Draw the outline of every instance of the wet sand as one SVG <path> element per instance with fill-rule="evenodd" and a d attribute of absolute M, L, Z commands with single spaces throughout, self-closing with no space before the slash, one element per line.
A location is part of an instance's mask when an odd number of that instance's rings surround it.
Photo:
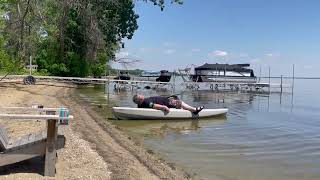
<path fill-rule="evenodd" d="M 74 94 L 74 85 L 58 83 L 43 83 L 32 86 L 25 86 L 21 84 L 14 83 L 10 84 L 6 83 L 0 83 L 0 106 L 30 106 L 36 104 L 41 104 L 47 107 L 68 107 L 75 118 L 69 126 L 58 128 L 64 128 L 64 133 L 67 140 L 65 148 L 58 151 L 58 161 L 56 165 L 57 170 L 56 179 L 149 179 L 190 179 L 190 176 L 178 168 L 171 165 L 148 151 L 143 147 L 131 140 L 132 138 L 105 120 L 105 118 L 98 114 L 88 105 L 77 98 Z M 0 179 L 44 179 L 43 172 L 43 163 L 39 157 L 34 159 L 0 168 Z M 45 129 L 46 124 L 42 121 L 32 121 L 28 120 L 24 121 L 10 120 L 6 120 L 0 119 L 0 124 L 6 127 L 8 134 L 11 139 L 16 139 L 23 135 L 40 131 Z M 3 114 L 3 110 L 0 110 Z"/>

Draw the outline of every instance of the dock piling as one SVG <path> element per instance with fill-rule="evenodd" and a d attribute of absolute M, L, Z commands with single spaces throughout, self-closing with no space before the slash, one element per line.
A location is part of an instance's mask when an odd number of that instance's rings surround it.
<path fill-rule="evenodd" d="M 281 75 L 280 89 L 282 95 L 283 89 L 283 75 Z"/>
<path fill-rule="evenodd" d="M 292 95 L 294 91 L 294 87 L 295 73 L 295 66 L 293 63 L 292 69 L 293 67 L 292 72 L 292 87 L 291 85 L 292 89 Z"/>
<path fill-rule="evenodd" d="M 176 71 L 174 69 L 173 73 L 172 77 L 173 75 L 173 93 L 175 93 L 175 81 Z"/>
<path fill-rule="evenodd" d="M 271 83 L 271 76 L 270 78 L 271 74 L 270 65 L 269 67 L 269 71 L 268 74 L 269 72 L 268 76 L 269 74 L 268 81 L 269 86 L 268 89 L 269 93 L 270 93 Z"/>

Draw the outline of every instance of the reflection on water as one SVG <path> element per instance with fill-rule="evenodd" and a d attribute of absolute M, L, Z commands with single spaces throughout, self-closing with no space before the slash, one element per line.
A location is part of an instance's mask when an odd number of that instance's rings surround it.
<path fill-rule="evenodd" d="M 217 116 L 219 117 L 204 119 L 200 121 L 196 120 L 141 120 L 137 121 L 123 120 L 119 121 L 117 120 L 113 121 L 113 123 L 125 129 L 127 129 L 131 131 L 131 133 L 141 134 L 145 136 L 153 136 L 153 138 L 163 138 L 172 133 L 183 134 L 187 134 L 193 131 L 200 131 L 201 127 L 222 124 L 226 121 L 226 117 L 224 116 Z"/>
<path fill-rule="evenodd" d="M 286 93 L 281 94 L 277 93 L 265 94 L 213 92 L 209 91 L 179 91 L 179 97 L 184 101 L 195 106 L 204 105 L 208 108 L 218 108 L 225 107 L 229 108 L 228 115 L 224 116 L 196 121 L 192 120 L 182 121 L 113 121 L 113 123 L 130 133 L 144 137 L 144 143 L 170 160 L 175 162 L 189 171 L 199 175 L 195 176 L 204 179 L 313 179 L 320 179 L 320 103 L 320 98 L 317 94 L 317 88 L 311 89 L 304 89 L 311 84 L 320 84 L 317 80 L 296 81 L 294 95 Z M 90 88 L 79 89 L 79 93 L 90 103 L 103 105 L 107 104 L 107 97 L 102 88 L 98 89 Z M 132 91 L 110 92 L 109 100 L 110 106 L 136 106 L 131 102 Z M 163 91 L 157 92 L 152 90 L 140 89 L 137 91 L 146 95 L 170 95 L 170 91 Z M 110 112 L 107 107 L 106 115 L 111 117 Z"/>

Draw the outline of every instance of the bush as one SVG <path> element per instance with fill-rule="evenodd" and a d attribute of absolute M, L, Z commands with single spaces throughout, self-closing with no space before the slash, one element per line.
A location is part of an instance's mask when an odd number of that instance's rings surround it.
<path fill-rule="evenodd" d="M 88 76 L 89 72 L 89 69 L 88 64 L 85 59 L 81 58 L 80 55 L 76 54 L 73 52 L 68 52 L 66 58 L 68 62 L 70 62 L 69 66 L 70 72 L 68 76 L 79 77 L 84 77 Z"/>
<path fill-rule="evenodd" d="M 69 71 L 65 64 L 63 63 L 56 64 L 56 63 L 52 65 L 49 70 L 51 72 L 49 73 L 55 76 L 67 76 L 69 72 Z"/>
<path fill-rule="evenodd" d="M 105 71 L 105 67 L 106 68 L 104 64 L 93 64 L 92 66 L 91 64 L 90 71 L 91 69 L 91 73 L 94 77 L 98 77 L 104 75 Z"/>

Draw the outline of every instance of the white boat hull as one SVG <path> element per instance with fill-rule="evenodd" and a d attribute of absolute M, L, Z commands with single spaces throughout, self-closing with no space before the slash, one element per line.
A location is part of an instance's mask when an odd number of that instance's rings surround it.
<path fill-rule="evenodd" d="M 197 115 L 195 115 L 191 112 L 186 110 L 180 109 L 175 109 L 171 108 L 169 113 L 166 113 L 160 110 L 158 110 L 147 108 L 141 108 L 119 107 L 114 107 L 113 106 L 112 111 L 114 115 L 117 119 L 129 119 L 144 120 L 149 119 L 147 120 L 155 119 L 159 120 L 168 119 L 189 119 L 206 118 L 224 114 L 228 112 L 228 109 L 224 108 L 218 109 L 204 109 Z"/>

